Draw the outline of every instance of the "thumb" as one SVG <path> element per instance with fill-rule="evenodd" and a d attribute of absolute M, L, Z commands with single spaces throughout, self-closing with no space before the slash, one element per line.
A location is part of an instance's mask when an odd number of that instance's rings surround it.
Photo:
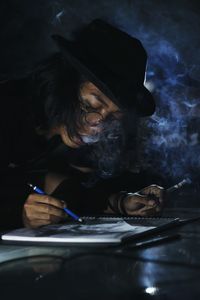
<path fill-rule="evenodd" d="M 67 208 L 67 205 L 65 201 L 63 200 L 61 200 L 62 205 L 63 203 L 63 208 Z"/>

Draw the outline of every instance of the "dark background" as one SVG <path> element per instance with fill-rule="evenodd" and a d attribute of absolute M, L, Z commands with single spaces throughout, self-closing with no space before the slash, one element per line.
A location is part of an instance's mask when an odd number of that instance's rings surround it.
<path fill-rule="evenodd" d="M 99 1 L 91 0 L 37 0 L 33 1 L 27 0 L 2 0 L 0 6 L 1 34 L 1 78 L 13 75 L 20 75 L 29 70 L 29 68 L 56 49 L 54 44 L 51 39 L 51 33 L 60 33 L 67 37 L 73 36 L 73 31 L 75 31 L 95 18 L 102 18 L 116 25 L 131 34 L 141 39 L 151 56 L 157 46 L 161 41 L 165 41 L 167 47 L 171 46 L 191 73 L 196 78 L 200 78 L 199 70 L 200 50 L 199 44 L 200 12 L 200 5 L 198 0 L 172 0 L 168 1 L 148 0 L 111 0 L 107 1 L 103 0 Z"/>
<path fill-rule="evenodd" d="M 193 202 L 198 205 L 198 200 L 200 176 L 200 151 L 199 140 L 200 122 L 199 118 L 200 106 L 200 36 L 199 32 L 200 26 L 200 5 L 198 0 L 172 0 L 168 1 L 148 0 L 112 0 L 108 1 L 82 0 L 60 0 L 56 1 L 50 0 L 37 0 L 33 1 L 27 0 L 5 0 L 0 2 L 0 31 L 1 35 L 0 58 L 0 80 L 3 81 L 12 78 L 24 77 L 43 59 L 58 50 L 51 38 L 51 34 L 57 33 L 69 38 L 73 38 L 73 34 L 80 28 L 96 18 L 101 18 L 119 27 L 142 41 L 148 53 L 149 59 L 147 71 L 147 86 L 153 93 L 157 103 L 157 111 L 153 117 L 141 120 L 140 134 L 138 144 L 142 167 L 147 167 L 156 171 L 167 179 L 170 184 L 189 177 L 193 183 L 187 194 L 193 191 L 196 195 Z"/>

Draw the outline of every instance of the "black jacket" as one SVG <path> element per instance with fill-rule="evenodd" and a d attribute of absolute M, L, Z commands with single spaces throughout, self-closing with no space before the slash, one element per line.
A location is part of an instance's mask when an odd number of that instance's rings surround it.
<path fill-rule="evenodd" d="M 57 136 L 47 142 L 44 138 L 36 134 L 31 99 L 28 80 L 19 80 L 0 83 L 1 112 L 0 119 L 0 210 L 0 227 L 18 227 L 23 226 L 22 221 L 22 211 L 24 203 L 30 192 L 27 182 L 42 186 L 42 179 L 47 171 L 66 173 L 69 179 L 58 187 L 53 194 L 56 197 L 66 200 L 68 207 L 80 213 L 97 213 L 101 212 L 105 209 L 107 196 L 110 192 L 109 184 L 104 182 L 99 182 L 88 189 L 87 183 L 92 180 L 86 175 L 74 170 L 69 166 L 70 162 L 77 163 L 78 159 L 88 153 L 88 149 L 77 151 L 69 148 L 61 142 L 61 139 Z"/>
<path fill-rule="evenodd" d="M 35 111 L 33 115 L 29 84 L 29 80 L 19 80 L 0 83 L 0 99 L 1 103 L 0 118 L 0 224 L 1 228 L 19 227 L 23 226 L 22 221 L 22 211 L 24 203 L 31 191 L 26 183 L 30 182 L 42 187 L 42 179 L 47 171 L 52 171 L 66 174 L 68 179 L 64 182 L 54 191 L 53 195 L 58 198 L 65 200 L 70 208 L 80 214 L 87 214 L 102 213 L 107 206 L 107 200 L 109 195 L 121 190 L 136 191 L 150 183 L 145 178 L 144 174 L 133 174 L 127 172 L 116 178 L 112 178 L 105 180 L 100 180 L 93 174 L 84 174 L 71 168 L 70 163 L 88 166 L 89 161 L 87 159 L 91 150 L 89 146 L 76 150 L 70 149 L 62 143 L 60 138 L 56 136 L 47 142 L 43 137 L 36 134 L 35 127 Z"/>

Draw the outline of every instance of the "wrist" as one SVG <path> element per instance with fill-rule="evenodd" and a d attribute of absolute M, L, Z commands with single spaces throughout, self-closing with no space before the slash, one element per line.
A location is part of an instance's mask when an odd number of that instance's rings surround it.
<path fill-rule="evenodd" d="M 118 203 L 118 207 L 120 214 L 124 215 L 126 216 L 127 214 L 125 204 L 125 199 L 127 198 L 128 192 L 126 191 L 121 191 L 119 194 Z"/>

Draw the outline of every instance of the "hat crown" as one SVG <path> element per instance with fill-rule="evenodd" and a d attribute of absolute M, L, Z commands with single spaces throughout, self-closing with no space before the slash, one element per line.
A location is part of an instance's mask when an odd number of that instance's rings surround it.
<path fill-rule="evenodd" d="M 149 91 L 144 86 L 145 72 L 146 68 L 147 56 L 146 52 L 141 42 L 137 39 L 132 37 L 123 31 L 101 20 L 95 19 L 80 32 L 75 41 L 69 41 L 59 36 L 54 37 L 62 52 L 67 61 L 70 63 L 90 81 L 92 82 L 114 102 L 121 108 L 136 110 L 141 116 L 149 115 L 153 113 L 155 108 L 155 103 Z"/>
<path fill-rule="evenodd" d="M 92 56 L 101 64 L 109 68 L 109 70 L 120 78 L 132 81 L 134 80 L 135 85 L 139 85 L 143 84 L 145 75 L 147 56 L 146 52 L 140 41 L 137 39 L 132 37 L 126 33 L 101 20 L 96 19 L 86 27 L 82 30 L 78 38 L 79 46 L 83 46 L 88 52 Z"/>

